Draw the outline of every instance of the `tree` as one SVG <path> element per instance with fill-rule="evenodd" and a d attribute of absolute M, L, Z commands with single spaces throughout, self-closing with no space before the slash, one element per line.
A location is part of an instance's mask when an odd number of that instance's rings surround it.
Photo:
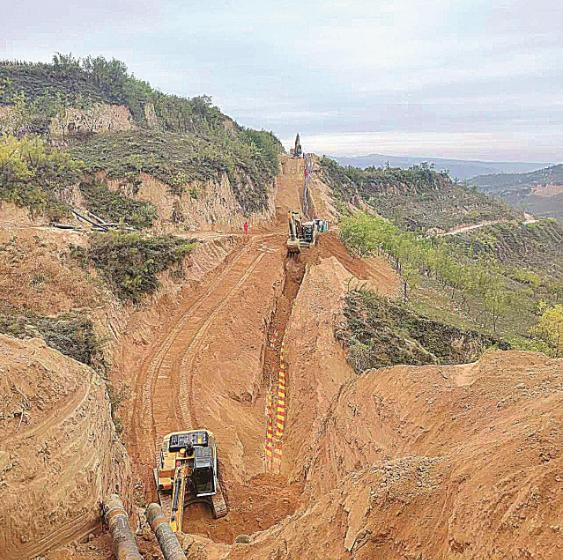
<path fill-rule="evenodd" d="M 545 308 L 537 324 L 531 331 L 538 336 L 552 347 L 557 357 L 563 356 L 563 304 L 557 304 L 553 307 Z"/>
<path fill-rule="evenodd" d="M 506 288 L 499 277 L 491 275 L 488 280 L 487 287 L 484 296 L 484 300 L 485 308 L 490 316 L 493 329 L 493 332 L 496 332 L 498 321 L 502 315 L 506 312 L 512 302 L 512 295 Z"/>

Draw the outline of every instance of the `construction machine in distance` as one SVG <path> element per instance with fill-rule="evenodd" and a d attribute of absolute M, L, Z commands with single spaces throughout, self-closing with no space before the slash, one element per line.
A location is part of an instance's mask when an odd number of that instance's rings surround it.
<path fill-rule="evenodd" d="M 289 230 L 287 244 L 288 255 L 298 255 L 302 248 L 312 247 L 316 244 L 318 233 L 328 231 L 328 221 L 316 218 L 310 221 L 304 222 L 300 214 L 294 211 L 288 211 L 288 222 Z"/>
<path fill-rule="evenodd" d="M 213 433 L 207 430 L 197 430 L 169 433 L 163 439 L 162 446 L 157 458 L 157 466 L 154 470 L 155 479 L 161 506 L 165 515 L 169 520 L 170 527 L 175 532 L 181 531 L 185 507 L 192 503 L 199 502 L 204 502 L 210 505 L 215 519 L 227 515 L 228 510 L 219 481 L 218 468 L 217 447 Z"/>

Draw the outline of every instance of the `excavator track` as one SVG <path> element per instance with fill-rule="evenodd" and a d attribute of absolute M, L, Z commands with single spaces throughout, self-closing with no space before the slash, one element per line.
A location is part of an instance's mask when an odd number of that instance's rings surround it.
<path fill-rule="evenodd" d="M 213 514 L 216 519 L 221 518 L 227 515 L 228 509 L 220 484 L 215 495 L 211 496 L 211 503 Z"/>

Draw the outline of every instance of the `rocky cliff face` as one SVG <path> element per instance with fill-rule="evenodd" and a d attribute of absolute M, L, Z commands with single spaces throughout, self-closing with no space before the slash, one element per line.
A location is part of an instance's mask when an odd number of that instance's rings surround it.
<path fill-rule="evenodd" d="M 52 136 L 64 136 L 70 134 L 93 133 L 113 132 L 126 131 L 136 128 L 133 118 L 129 109 L 122 105 L 113 105 L 105 103 L 97 103 L 86 109 L 68 108 L 61 114 L 52 119 L 49 131 Z"/>

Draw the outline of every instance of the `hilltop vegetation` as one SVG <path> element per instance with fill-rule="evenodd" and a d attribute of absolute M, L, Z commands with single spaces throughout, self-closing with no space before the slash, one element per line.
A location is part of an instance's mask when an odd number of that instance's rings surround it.
<path fill-rule="evenodd" d="M 141 171 L 150 174 L 168 184 L 178 194 L 186 184 L 193 180 L 218 181 L 225 173 L 243 212 L 259 211 L 266 207 L 267 192 L 279 168 L 278 155 L 284 151 L 282 145 L 272 133 L 243 128 L 225 115 L 204 96 L 190 99 L 164 94 L 130 74 L 122 62 L 101 57 L 80 59 L 71 56 L 56 54 L 51 64 L 40 63 L 0 62 L 0 109 L 5 106 L 4 114 L 0 113 L 0 133 L 20 138 L 32 134 L 48 135 L 55 121 L 72 160 L 82 162 L 82 172 L 91 174 L 97 171 L 107 172 L 110 176 L 137 180 Z M 133 130 L 113 131 L 111 121 L 100 131 L 100 123 L 109 120 L 105 103 L 127 107 L 134 121 L 126 126 Z M 19 204 L 30 206 L 26 200 L 20 199 Z M 75 124 L 78 117 L 82 125 Z"/>
<path fill-rule="evenodd" d="M 437 172 L 427 165 L 414 166 L 410 169 L 369 167 L 364 170 L 352 167 L 342 167 L 329 158 L 323 157 L 320 161 L 322 176 L 341 202 L 356 204 L 361 201 L 383 216 L 410 230 L 437 228 L 444 230 L 463 224 L 470 224 L 499 219 L 516 219 L 521 217 L 522 213 L 510 207 L 501 201 L 454 183 L 445 172 Z"/>
<path fill-rule="evenodd" d="M 278 164 L 273 142 L 268 142 L 270 134 L 252 130 L 252 137 L 248 132 L 244 133 L 245 142 L 238 141 L 227 134 L 212 139 L 192 134 L 181 134 L 148 130 L 138 130 L 111 134 L 93 135 L 83 140 L 72 143 L 68 151 L 72 157 L 83 162 L 85 169 L 90 173 L 102 171 L 112 178 L 136 177 L 142 172 L 149 174 L 170 186 L 172 192 L 179 194 L 186 185 L 193 181 L 219 180 L 223 174 L 227 174 L 240 207 L 249 212 L 264 208 L 267 202 L 267 193 L 265 186 L 270 184 L 277 172 Z"/>
<path fill-rule="evenodd" d="M 22 96 L 30 103 L 48 110 L 51 117 L 63 107 L 78 107 L 102 103 L 124 105 L 129 108 L 136 122 L 141 126 L 149 125 L 144 107 L 151 103 L 163 129 L 178 132 L 202 132 L 224 127 L 226 122 L 230 120 L 211 104 L 209 97 L 197 97 L 190 99 L 164 94 L 154 89 L 146 82 L 129 73 L 125 64 L 115 59 L 108 60 L 103 57 L 87 57 L 83 59 L 58 53 L 53 58 L 52 63 L 40 63 L 5 61 L 0 62 L 0 104 L 13 104 Z"/>

